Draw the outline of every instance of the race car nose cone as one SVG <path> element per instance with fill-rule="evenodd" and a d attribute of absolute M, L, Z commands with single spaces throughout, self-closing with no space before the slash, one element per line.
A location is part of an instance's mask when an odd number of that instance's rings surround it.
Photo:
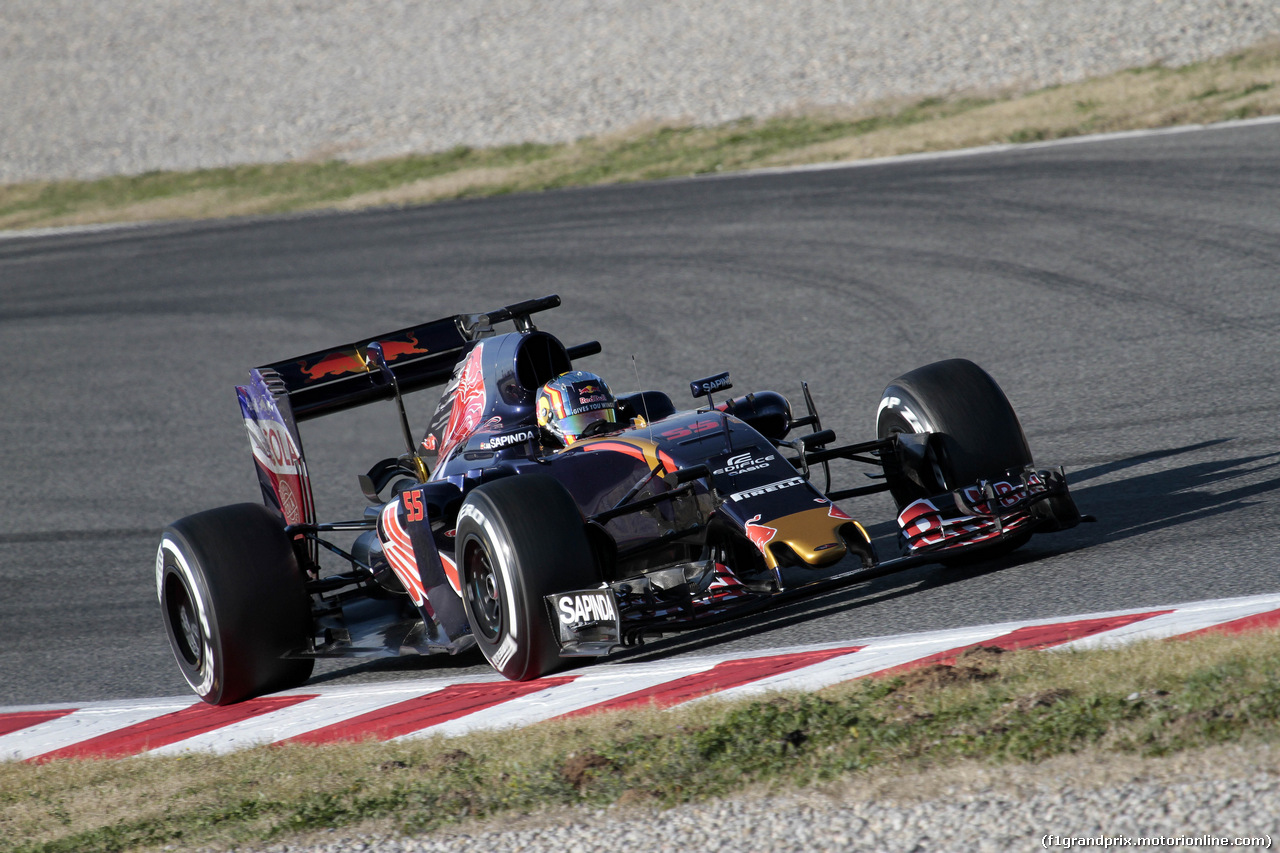
<path fill-rule="evenodd" d="M 764 556 L 771 569 L 777 567 L 779 554 L 789 555 L 787 550 L 805 564 L 816 568 L 828 566 L 842 559 L 848 550 L 840 539 L 838 528 L 848 520 L 830 517 L 827 507 L 803 511 L 767 522 L 776 532 L 764 550 Z"/>

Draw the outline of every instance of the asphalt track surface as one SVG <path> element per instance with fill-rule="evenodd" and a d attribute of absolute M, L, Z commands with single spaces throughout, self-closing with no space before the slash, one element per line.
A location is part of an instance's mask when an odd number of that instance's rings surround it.
<path fill-rule="evenodd" d="M 438 317 L 559 292 L 566 303 L 539 323 L 571 344 L 598 337 L 606 352 L 583 362 L 622 391 L 660 387 L 678 400 L 689 379 L 730 368 L 738 391 L 775 388 L 798 399 L 799 380 L 809 381 L 825 424 L 849 441 L 872 437 L 879 393 L 893 376 L 936 359 L 962 355 L 983 364 L 1001 383 L 1021 417 L 1038 462 L 1065 465 L 1079 505 L 1100 522 L 1038 539 L 1008 559 L 964 569 L 925 567 L 643 648 L 633 660 L 711 651 L 720 653 L 1280 591 L 1280 124 L 1270 123 L 835 169 L 690 180 L 442 204 L 413 210 L 167 225 L 0 241 L 0 351 L 5 359 L 0 430 L 0 706 L 186 694 L 163 634 L 154 592 L 153 554 L 164 523 L 202 509 L 259 497 L 232 387 L 249 367 Z M 393 406 L 381 403 L 302 426 L 322 517 L 355 517 L 363 507 L 355 475 L 401 447 Z M 330 684 L 488 670 L 479 656 L 328 663 L 314 680 Z M 878 495 L 844 503 L 890 550 L 892 504 Z M 434 394 L 409 398 L 415 428 L 423 428 Z"/>

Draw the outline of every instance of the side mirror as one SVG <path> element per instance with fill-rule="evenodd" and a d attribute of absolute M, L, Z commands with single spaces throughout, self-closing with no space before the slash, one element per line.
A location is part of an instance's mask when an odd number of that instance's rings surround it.
<path fill-rule="evenodd" d="M 369 343 L 366 347 L 366 368 L 376 367 L 381 382 L 396 387 L 398 383 L 385 358 L 381 344 L 377 341 Z"/>
<path fill-rule="evenodd" d="M 713 393 L 731 389 L 730 373 L 726 371 L 719 374 L 691 382 L 690 387 L 692 396 L 696 399 Z"/>

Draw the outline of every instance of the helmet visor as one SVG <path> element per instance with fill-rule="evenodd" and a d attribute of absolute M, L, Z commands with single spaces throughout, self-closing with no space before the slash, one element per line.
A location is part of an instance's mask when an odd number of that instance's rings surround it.
<path fill-rule="evenodd" d="M 587 433 L 592 426 L 601 422 L 616 423 L 615 408 L 609 407 L 572 415 L 557 420 L 557 426 L 562 435 L 569 440 L 575 440 Z M 602 427 L 594 427 L 598 430 Z"/>

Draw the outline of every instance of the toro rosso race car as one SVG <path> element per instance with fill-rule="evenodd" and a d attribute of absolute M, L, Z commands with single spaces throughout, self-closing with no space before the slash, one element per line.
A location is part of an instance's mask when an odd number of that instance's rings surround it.
<path fill-rule="evenodd" d="M 578 658 L 604 656 L 651 636 L 709 624 L 794 596 L 868 580 L 923 563 L 960 561 L 1008 552 L 1036 533 L 1073 527 L 1081 521 L 1060 469 L 1036 468 L 1018 419 L 997 383 L 972 361 L 948 360 L 918 368 L 890 382 L 878 407 L 876 439 L 843 446 L 821 423 L 806 385 L 802 413 L 772 390 L 731 397 L 728 372 L 690 382 L 693 407 L 679 412 L 666 392 L 648 390 L 615 397 L 603 380 L 574 366 L 602 349 L 596 341 L 569 346 L 533 325 L 532 315 L 560 304 L 552 295 L 486 313 L 454 316 L 254 369 L 237 392 L 265 500 L 204 511 L 175 521 L 162 534 L 155 565 L 160 607 L 175 658 L 191 688 L 206 702 L 223 705 L 306 681 L 317 658 L 464 652 L 477 646 L 496 671 L 514 680 L 535 679 Z M 407 452 L 379 462 L 358 478 L 367 506 L 353 521 L 317 520 L 299 423 L 380 399 L 396 402 Z M 887 490 L 898 507 L 899 554 L 877 556 L 865 528 L 838 507 L 837 500 Z M 424 438 L 414 440 L 401 395 L 441 385 L 444 391 Z M 869 467 L 869 480 L 849 488 L 832 488 L 831 462 L 848 459 Z"/>

